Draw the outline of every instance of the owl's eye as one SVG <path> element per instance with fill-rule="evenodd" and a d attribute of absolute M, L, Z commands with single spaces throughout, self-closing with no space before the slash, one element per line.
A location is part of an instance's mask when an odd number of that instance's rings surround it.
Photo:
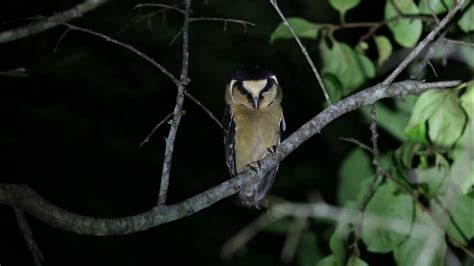
<path fill-rule="evenodd" d="M 239 92 L 240 94 L 244 96 L 251 97 L 250 93 L 245 89 L 242 83 L 243 82 L 236 82 L 234 86 L 234 88 L 236 88 Z"/>
<path fill-rule="evenodd" d="M 272 87 L 268 87 L 264 88 L 261 92 L 261 94 L 268 94 L 270 91 Z"/>
<path fill-rule="evenodd" d="M 268 93 L 273 87 L 274 83 L 273 85 L 273 80 L 271 79 L 269 79 L 265 87 L 262 89 L 261 94 L 263 94 L 263 95 Z"/>

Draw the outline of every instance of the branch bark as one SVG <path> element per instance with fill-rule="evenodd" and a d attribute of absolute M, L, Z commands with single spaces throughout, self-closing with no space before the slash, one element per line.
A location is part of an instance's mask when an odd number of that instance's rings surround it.
<path fill-rule="evenodd" d="M 180 121 L 183 114 L 182 110 L 185 94 L 186 85 L 190 82 L 188 77 L 189 55 L 189 51 L 188 47 L 189 43 L 189 39 L 188 35 L 189 29 L 191 5 L 191 0 L 185 0 L 185 8 L 183 28 L 182 32 L 183 36 L 182 55 L 182 66 L 175 107 L 173 113 L 173 119 L 166 142 L 165 152 L 158 200 L 158 205 L 163 205 L 166 201 L 169 184 L 169 179 L 175 140 Z"/>
<path fill-rule="evenodd" d="M 36 23 L 26 26 L 19 27 L 5 32 L 0 32 L 0 43 L 4 43 L 13 41 L 27 37 L 47 30 L 62 24 L 70 20 L 81 17 L 84 14 L 92 10 L 105 3 L 108 0 L 87 0 L 82 3 L 70 9 L 47 18 L 43 19 Z"/>
<path fill-rule="evenodd" d="M 244 182 L 254 182 L 272 169 L 282 160 L 308 139 L 320 131 L 327 125 L 342 115 L 363 106 L 371 104 L 381 99 L 391 97 L 398 97 L 408 94 L 419 94 L 427 90 L 435 88 L 446 88 L 458 85 L 461 81 L 451 81 L 427 83 L 412 81 L 404 81 L 388 85 L 378 84 L 339 101 L 329 106 L 293 133 L 277 147 L 275 153 L 266 157 L 261 162 L 261 167 L 257 172 L 249 171 L 243 173 L 206 191 L 198 194 L 177 204 L 157 206 L 143 213 L 119 218 L 98 218 L 79 215 L 60 208 L 47 201 L 32 189 L 25 185 L 5 184 L 0 184 L 0 204 L 8 205 L 22 209 L 46 223 L 54 227 L 79 234 L 96 235 L 120 235 L 141 231 L 188 216 L 210 206 L 215 203 L 236 193 Z"/>
<path fill-rule="evenodd" d="M 410 53 L 400 64 L 383 82 L 383 84 L 388 84 L 392 83 L 405 68 L 409 65 L 428 44 L 431 43 L 438 34 L 452 19 L 455 15 L 462 7 L 465 1 L 466 0 L 457 0 L 454 6 L 447 14 L 437 26 L 423 39 Z"/>

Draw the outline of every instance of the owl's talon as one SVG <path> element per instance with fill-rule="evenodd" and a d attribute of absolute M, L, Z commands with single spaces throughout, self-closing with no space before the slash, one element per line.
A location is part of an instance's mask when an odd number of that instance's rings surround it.
<path fill-rule="evenodd" d="M 277 145 L 273 145 L 272 147 L 267 148 L 268 152 L 273 156 L 275 155 L 276 151 L 276 149 Z"/>
<path fill-rule="evenodd" d="M 247 165 L 247 167 L 248 169 L 254 171 L 252 172 L 258 173 L 261 167 L 261 163 L 258 161 Z"/>

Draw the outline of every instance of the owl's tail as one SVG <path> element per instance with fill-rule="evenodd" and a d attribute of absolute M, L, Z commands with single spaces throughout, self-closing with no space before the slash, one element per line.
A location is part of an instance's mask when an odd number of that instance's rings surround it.
<path fill-rule="evenodd" d="M 256 183 L 242 186 L 242 187 L 239 193 L 239 196 L 243 204 L 248 207 L 253 207 L 259 209 L 266 206 L 265 201 L 265 197 L 269 192 L 273 184 L 276 175 L 278 170 L 278 166 L 277 166 L 268 173 L 260 180 Z"/>

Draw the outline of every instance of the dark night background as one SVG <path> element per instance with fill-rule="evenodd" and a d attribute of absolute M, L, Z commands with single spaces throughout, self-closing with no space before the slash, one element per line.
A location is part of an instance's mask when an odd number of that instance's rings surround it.
<path fill-rule="evenodd" d="M 138 145 L 155 125 L 173 109 L 177 89 L 158 69 L 129 51 L 91 35 L 72 31 L 67 34 L 55 52 L 55 45 L 66 28 L 58 27 L 25 39 L 0 45 L 0 71 L 24 67 L 30 75 L 25 78 L 0 76 L 0 183 L 26 183 L 55 205 L 79 214 L 101 217 L 117 217 L 140 213 L 154 206 L 158 194 L 167 125 L 161 127 L 143 148 Z M 307 63 L 293 40 L 269 44 L 269 35 L 281 21 L 268 1 L 196 1 L 192 3 L 193 16 L 225 17 L 247 20 L 256 24 L 245 32 L 241 25 L 229 23 L 225 32 L 221 22 L 195 22 L 190 26 L 190 92 L 220 118 L 224 109 L 224 87 L 235 69 L 258 64 L 270 68 L 277 76 L 284 90 L 284 106 L 288 135 L 324 108 L 324 98 Z M 279 265 L 284 236 L 263 232 L 250 242 L 246 251 L 227 261 L 220 258 L 220 249 L 224 243 L 263 211 L 242 208 L 237 197 L 232 196 L 192 216 L 136 234 L 110 237 L 82 236 L 53 228 L 28 215 L 35 237 L 45 257 L 44 265 Z M 293 201 L 307 201 L 312 197 L 334 204 L 338 169 L 341 159 L 354 147 L 339 140 L 342 135 L 368 141 L 369 131 L 360 112 L 353 112 L 337 120 L 298 149 L 282 162 L 272 194 Z M 221 129 L 198 107 L 186 97 L 184 107 L 186 113 L 181 122 L 175 145 L 168 204 L 178 202 L 214 186 L 229 178 L 224 159 Z M 147 13 L 153 9 L 132 10 L 138 1 L 121 0 L 108 3 L 71 23 L 103 33 L 133 46 L 156 60 L 178 76 L 181 66 L 181 38 L 170 46 L 168 44 L 182 26 L 182 15 L 171 11 L 150 20 L 150 29 L 146 20 L 133 23 L 135 15 Z M 12 208 L 0 205 L 0 266 L 33 265 L 33 259 L 18 228 Z M 25 24 L 25 18 L 41 14 L 47 16 L 71 7 L 80 1 L 18 1 L 3 2 L 0 11 L 0 31 Z M 281 1 L 280 6 L 287 16 L 299 16 L 315 22 L 338 22 L 338 13 L 325 1 L 299 0 L 295 1 Z M 372 10 L 383 10 L 383 1 L 362 1 L 356 12 L 348 12 L 347 21 L 372 21 L 384 19 Z M 313 220 L 311 226 L 317 236 L 322 254 L 328 253 L 327 241 L 333 229 L 330 224 Z M 364 30 L 347 30 L 336 33 L 336 37 L 353 45 Z M 398 143 L 381 130 L 381 149 L 394 149 Z M 305 41 L 310 53 L 318 63 L 317 42 Z M 182 2 L 167 2 L 181 6 Z"/>

